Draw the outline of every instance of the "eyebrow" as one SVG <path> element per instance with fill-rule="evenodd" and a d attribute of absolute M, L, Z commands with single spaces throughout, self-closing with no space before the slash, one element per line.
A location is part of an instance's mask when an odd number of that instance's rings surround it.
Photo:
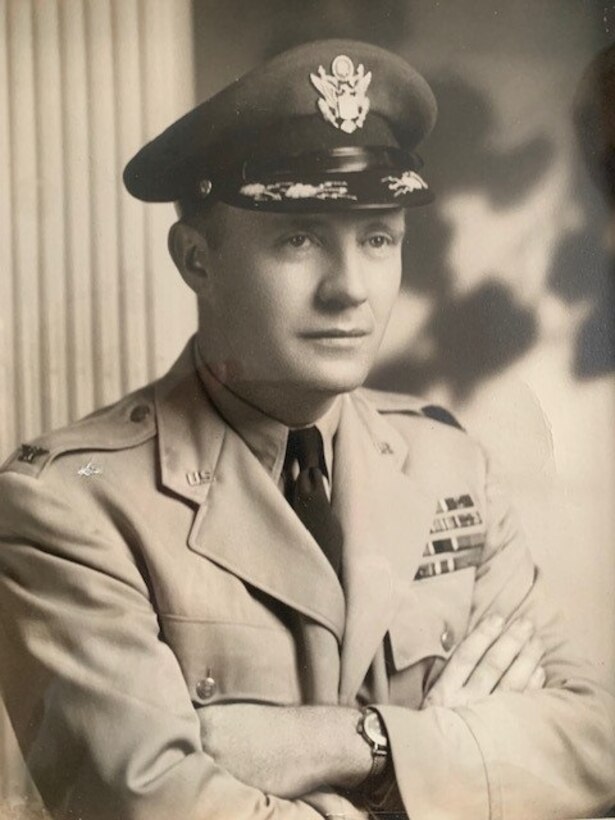
<path fill-rule="evenodd" d="M 388 231 L 398 235 L 404 235 L 406 231 L 406 224 L 404 219 L 399 225 L 397 223 L 393 224 L 390 222 L 377 218 L 366 223 L 363 229 L 368 230 L 375 230 L 373 229 Z"/>

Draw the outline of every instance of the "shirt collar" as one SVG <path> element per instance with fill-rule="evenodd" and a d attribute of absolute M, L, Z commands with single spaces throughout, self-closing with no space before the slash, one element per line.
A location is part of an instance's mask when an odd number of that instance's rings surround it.
<path fill-rule="evenodd" d="M 196 369 L 209 397 L 222 418 L 237 432 L 270 475 L 276 484 L 280 481 L 285 459 L 289 428 L 241 398 L 216 378 L 203 359 L 195 337 L 193 348 Z M 325 460 L 329 476 L 333 475 L 333 441 L 338 428 L 341 410 L 341 400 L 338 396 L 333 404 L 315 424 L 322 436 Z"/>

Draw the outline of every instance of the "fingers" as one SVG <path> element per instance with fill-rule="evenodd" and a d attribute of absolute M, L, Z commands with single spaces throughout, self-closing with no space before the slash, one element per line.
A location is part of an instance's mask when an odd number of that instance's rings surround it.
<path fill-rule="evenodd" d="M 493 643 L 500 636 L 504 622 L 502 616 L 494 615 L 486 618 L 463 640 L 448 661 L 440 676 L 431 689 L 423 705 L 435 705 L 452 706 L 457 705 L 463 700 L 462 691 L 464 685 L 476 668 L 482 658 Z"/>
<path fill-rule="evenodd" d="M 524 648 L 529 645 L 534 631 L 533 624 L 526 619 L 520 618 L 513 622 L 499 638 L 487 651 L 470 677 L 466 685 L 467 694 L 472 701 L 488 695 L 494 690 L 505 673 L 515 665 L 515 661 Z M 514 671 L 513 680 L 526 674 L 527 667 L 532 666 L 524 684 L 533 672 L 538 662 L 532 664 L 532 660 L 538 649 L 534 648 L 528 660 L 524 659 L 520 666 L 520 672 Z"/>
<path fill-rule="evenodd" d="M 479 623 L 472 633 L 462 642 L 449 660 L 443 671 L 423 702 L 423 708 L 430 706 L 443 706 L 451 708 L 480 700 L 495 691 L 515 691 L 520 692 L 543 688 L 547 676 L 540 665 L 546 649 L 539 637 L 534 635 L 533 623 L 524 618 L 519 618 L 502 631 L 503 619 L 498 616 L 489 616 Z"/>
<path fill-rule="evenodd" d="M 526 688 L 526 691 L 535 690 L 543 688 L 546 682 L 546 673 L 543 667 L 538 667 L 534 672 L 530 679 Z"/>
<path fill-rule="evenodd" d="M 522 692 L 529 688 L 541 688 L 545 681 L 544 671 L 539 665 L 545 651 L 543 642 L 535 635 L 521 649 L 519 653 L 496 685 L 497 691 L 513 691 Z"/>

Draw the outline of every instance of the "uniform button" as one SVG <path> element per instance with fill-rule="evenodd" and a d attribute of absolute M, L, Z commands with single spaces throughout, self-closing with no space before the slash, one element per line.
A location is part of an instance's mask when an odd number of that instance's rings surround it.
<path fill-rule="evenodd" d="M 211 193 L 213 186 L 212 182 L 208 179 L 205 178 L 200 181 L 198 187 L 199 189 L 199 193 L 202 198 L 205 198 Z"/>
<path fill-rule="evenodd" d="M 147 405 L 136 405 L 131 412 L 130 416 L 130 420 L 135 423 L 142 422 L 150 413 L 150 407 Z"/>
<path fill-rule="evenodd" d="M 198 681 L 196 685 L 196 693 L 199 698 L 203 700 L 209 699 L 217 692 L 217 684 L 214 678 L 210 674 L 207 677 Z"/>
<path fill-rule="evenodd" d="M 455 637 L 454 632 L 451 627 L 447 624 L 441 634 L 440 639 L 441 645 L 445 652 L 449 652 L 453 647 L 455 643 Z"/>

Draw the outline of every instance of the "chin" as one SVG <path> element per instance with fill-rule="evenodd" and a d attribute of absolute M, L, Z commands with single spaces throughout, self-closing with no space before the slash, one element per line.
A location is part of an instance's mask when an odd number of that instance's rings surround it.
<path fill-rule="evenodd" d="M 345 368 L 327 369 L 327 371 L 316 374 L 309 380 L 305 379 L 305 373 L 302 381 L 306 388 L 332 396 L 335 395 L 350 392 L 362 386 L 366 379 L 369 371 L 365 368 Z"/>

